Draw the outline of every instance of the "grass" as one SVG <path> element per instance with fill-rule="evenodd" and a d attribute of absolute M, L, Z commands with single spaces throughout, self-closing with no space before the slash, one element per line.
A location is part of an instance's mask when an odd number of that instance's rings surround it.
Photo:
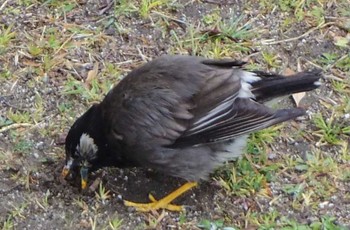
<path fill-rule="evenodd" d="M 96 79 L 92 80 L 89 85 L 86 84 L 73 78 L 69 78 L 64 87 L 64 89 L 62 93 L 64 95 L 75 95 L 80 97 L 84 100 L 89 103 L 101 101 L 101 100 L 106 93 L 112 88 L 113 84 L 113 82 L 109 81 L 104 81 L 101 83 Z"/>
<path fill-rule="evenodd" d="M 303 20 L 306 17 L 312 17 L 317 21 L 317 25 L 324 21 L 324 12 L 322 6 L 324 5 L 319 1 L 313 0 L 309 1 L 297 0 L 282 0 L 277 2 L 279 7 L 282 11 L 293 12 L 295 17 L 299 21 Z"/>
<path fill-rule="evenodd" d="M 11 108 L 7 113 L 7 119 L 12 123 L 29 123 L 33 120 L 32 119 L 29 112 L 27 111 L 13 111 Z"/>
<path fill-rule="evenodd" d="M 300 223 L 296 220 L 287 218 L 274 210 L 267 214 L 263 214 L 256 212 L 249 212 L 246 217 L 249 221 L 250 224 L 244 228 L 252 228 L 261 230 L 270 229 L 293 230 L 316 230 L 320 229 L 339 230 L 345 230 L 346 228 L 338 226 L 335 222 L 337 220 L 334 218 L 329 216 L 325 216 L 319 219 L 313 221 L 309 224 L 304 224 Z M 204 219 L 197 226 L 201 229 L 208 230 L 215 229 L 234 230 L 241 228 L 225 226 L 224 220 L 213 220 Z"/>
<path fill-rule="evenodd" d="M 175 44 L 174 49 L 170 51 L 173 53 L 188 53 L 194 55 L 199 55 L 211 58 L 217 58 L 232 57 L 236 55 L 234 53 L 246 52 L 250 51 L 251 43 L 246 40 L 254 35 L 254 32 L 250 26 L 242 23 L 243 17 L 238 17 L 228 20 L 223 19 L 217 15 L 213 14 L 209 20 L 207 15 L 202 18 L 206 25 L 205 29 L 200 30 L 202 24 L 194 25 L 190 25 L 184 38 L 180 40 L 176 32 L 172 31 L 172 37 Z"/>
<path fill-rule="evenodd" d="M 26 140 L 27 139 L 23 139 L 21 140 L 17 140 L 15 145 L 14 146 L 14 150 L 15 152 L 25 154 L 30 152 L 30 151 L 33 147 L 33 142 Z"/>
<path fill-rule="evenodd" d="M 350 55 L 346 55 L 348 56 L 344 56 L 344 58 L 343 58 L 336 63 L 336 67 L 345 72 L 346 72 L 350 71 Z"/>
<path fill-rule="evenodd" d="M 5 205 L 8 211 L 6 216 L 0 218 L 0 226 L 4 229 L 12 229 L 18 226 L 27 226 L 29 215 L 38 215 L 38 220 L 47 212 L 55 213 L 64 210 L 67 214 L 66 226 L 96 229 L 123 229 L 126 225 L 138 228 L 163 228 L 174 226 L 179 228 L 226 229 L 343 229 L 339 223 L 349 223 L 341 210 L 346 208 L 344 203 L 338 204 L 339 212 L 329 206 L 329 212 L 319 206 L 325 202 L 333 203 L 332 197 L 336 195 L 341 202 L 350 198 L 346 186 L 350 179 L 349 161 L 350 111 L 350 85 L 349 76 L 350 66 L 349 45 L 343 28 L 337 24 L 316 30 L 303 38 L 311 44 L 328 44 L 313 54 L 303 43 L 294 50 L 284 52 L 283 45 L 263 45 L 258 41 L 276 36 L 280 40 L 293 36 L 297 36 L 327 21 L 336 21 L 349 16 L 349 3 L 345 0 L 335 0 L 331 8 L 325 0 L 248 1 L 238 5 L 219 5 L 194 2 L 177 2 L 165 0 L 114 1 L 111 6 L 103 5 L 95 6 L 70 0 L 49 0 L 43 1 L 24 0 L 16 2 L 8 1 L 1 10 L 8 22 L 0 27 L 0 101 L 3 106 L 0 110 L 0 129 L 10 127 L 1 133 L 0 148 L 1 177 L 16 188 L 10 195 L 33 198 L 26 201 L 14 200 L 7 194 L 5 199 L 14 202 L 14 206 Z M 200 55 L 212 58 L 235 58 L 249 61 L 245 68 L 283 72 L 287 59 L 294 68 L 298 64 L 302 69 L 313 68 L 313 64 L 322 68 L 328 77 L 320 92 L 311 94 L 317 99 L 306 107 L 312 114 L 305 120 L 274 127 L 251 134 L 245 155 L 240 159 L 218 170 L 214 177 L 222 187 L 215 193 L 237 203 L 224 204 L 214 198 L 216 210 L 204 210 L 205 215 L 192 219 L 191 213 L 169 214 L 165 212 L 146 214 L 129 213 L 114 203 L 117 192 L 110 183 L 99 184 L 94 197 L 76 193 L 66 187 L 66 191 L 59 190 L 56 179 L 55 171 L 64 158 L 64 148 L 55 144 L 77 117 L 91 104 L 100 101 L 109 90 L 129 71 L 145 61 L 163 53 Z M 31 13 L 32 17 L 24 24 L 24 20 L 16 21 L 24 12 Z M 41 164 L 42 159 L 54 158 L 54 165 Z M 31 97 L 24 109 L 17 103 Z M 36 144 L 43 139 L 45 148 L 41 151 Z M 66 206 L 65 199 L 76 199 L 70 206 Z M 29 90 L 25 95 L 18 86 Z M 27 123 L 32 126 L 10 126 Z M 316 218 L 307 220 L 304 215 L 309 215 Z M 296 61 L 296 56 L 305 58 Z M 40 158 L 32 157 L 35 152 Z M 230 216 L 233 209 L 236 215 Z M 240 205 L 241 199 L 246 206 Z M 299 43 L 300 39 L 291 41 Z"/>
<path fill-rule="evenodd" d="M 136 0 L 128 1 L 122 0 L 115 4 L 114 15 L 119 18 L 120 17 L 126 17 L 137 16 L 144 20 L 151 19 L 152 21 L 152 15 L 154 12 L 158 12 L 160 9 L 165 10 L 174 10 L 177 8 L 181 7 L 181 3 L 176 3 L 175 1 L 163 0 L 148 0 L 134 1 Z"/>
<path fill-rule="evenodd" d="M 272 143 L 279 134 L 279 130 L 283 127 L 281 125 L 268 128 L 251 134 L 248 142 L 247 151 L 250 154 L 246 154 L 243 158 L 237 160 L 231 169 L 227 168 L 218 175 L 222 175 L 218 179 L 219 182 L 229 194 L 240 196 L 250 196 L 254 194 L 267 194 L 268 192 L 267 184 L 273 177 L 273 172 L 277 170 L 279 166 L 268 161 L 267 153 L 268 149 L 268 145 Z"/>
<path fill-rule="evenodd" d="M 26 208 L 28 208 L 28 203 L 25 202 L 17 206 L 12 205 L 12 209 L 4 220 L 3 222 L 0 222 L 0 226 L 1 226 L 3 230 L 8 230 L 13 229 L 15 225 L 14 222 L 16 218 L 23 218 L 24 220 L 25 216 L 22 214 L 24 213 Z M 1 221 L 2 221 L 2 217 L 0 220 Z"/>
<path fill-rule="evenodd" d="M 209 230 L 214 229 L 222 229 L 223 227 L 228 230 L 229 229 L 228 227 L 224 227 L 224 221 L 222 220 L 211 221 L 206 219 L 204 220 L 202 220 L 197 226 L 201 229 Z"/>
<path fill-rule="evenodd" d="M 340 230 L 344 230 L 345 228 L 339 226 L 334 223 L 335 219 L 331 217 L 326 216 L 309 224 L 302 224 L 295 220 L 289 219 L 283 216 L 279 212 L 274 211 L 270 214 L 264 214 L 252 213 L 250 217 L 252 218 L 252 222 L 254 222 L 255 226 L 259 226 L 258 229 L 272 229 L 291 230 L 295 230 L 299 229 L 306 230 L 325 229 Z"/>
<path fill-rule="evenodd" d="M 262 52 L 262 56 L 265 63 L 267 63 L 268 67 L 271 68 L 277 68 L 279 67 L 281 62 L 278 57 L 278 56 L 272 53 L 266 52 Z"/>
<path fill-rule="evenodd" d="M 126 0 L 122 0 L 118 2 L 118 3 L 115 7 L 114 12 L 115 16 L 119 17 L 120 16 L 130 16 L 132 13 L 137 12 L 137 8 L 135 4 L 135 2 Z"/>
<path fill-rule="evenodd" d="M 4 26 L 3 25 L 0 29 L 0 55 L 4 54 L 8 49 L 9 46 L 12 40 L 13 41 L 16 37 L 16 32 L 12 31 L 13 26 L 8 26 L 7 28 Z"/>
<path fill-rule="evenodd" d="M 106 189 L 102 184 L 101 182 L 99 185 L 98 192 L 95 192 L 97 200 L 101 201 L 103 203 L 107 200 L 111 198 L 110 193 L 110 191 L 106 190 Z"/>
<path fill-rule="evenodd" d="M 117 230 L 122 228 L 123 220 L 118 218 L 118 217 L 115 218 L 109 221 L 109 227 L 113 230 Z"/>
<path fill-rule="evenodd" d="M 151 10 L 164 4 L 167 1 L 161 0 L 141 0 L 140 3 L 139 9 L 139 13 L 142 18 L 148 18 L 150 16 Z"/>
<path fill-rule="evenodd" d="M 313 120 L 316 126 L 319 130 L 315 132 L 316 136 L 320 137 L 319 143 L 321 143 L 325 142 L 329 144 L 333 144 L 334 145 L 339 144 L 343 141 L 342 140 L 341 136 L 344 136 L 344 138 L 348 138 L 350 135 L 350 126 L 346 124 L 345 124 L 340 120 L 336 120 L 335 113 L 333 112 L 330 118 L 326 119 L 321 115 L 317 114 Z"/>

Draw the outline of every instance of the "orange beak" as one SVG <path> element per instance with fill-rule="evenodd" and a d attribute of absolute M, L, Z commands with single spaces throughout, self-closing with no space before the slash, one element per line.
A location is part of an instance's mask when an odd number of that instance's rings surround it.
<path fill-rule="evenodd" d="M 83 179 L 81 179 L 81 188 L 82 190 L 86 189 L 87 185 L 87 181 Z"/>

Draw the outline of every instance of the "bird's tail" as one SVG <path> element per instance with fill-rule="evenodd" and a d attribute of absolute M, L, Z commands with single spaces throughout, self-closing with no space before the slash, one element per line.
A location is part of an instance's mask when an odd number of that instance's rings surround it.
<path fill-rule="evenodd" d="M 316 69 L 311 71 L 305 72 L 301 72 L 291 76 L 286 77 L 281 75 L 273 74 L 269 74 L 262 72 L 254 72 L 262 79 L 251 83 L 252 87 L 251 90 L 255 97 L 257 101 L 266 101 L 277 97 L 291 94 L 301 92 L 313 90 L 321 85 L 320 79 L 322 78 L 322 70 Z"/>

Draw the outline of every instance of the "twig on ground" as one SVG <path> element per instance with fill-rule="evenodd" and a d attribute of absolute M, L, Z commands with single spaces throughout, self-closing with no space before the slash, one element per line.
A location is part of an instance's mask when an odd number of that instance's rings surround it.
<path fill-rule="evenodd" d="M 54 56 L 57 55 L 60 50 L 76 35 L 76 33 L 73 33 L 69 38 L 65 40 L 62 44 L 54 54 Z"/>
<path fill-rule="evenodd" d="M 347 77 L 345 72 L 342 72 L 335 69 L 332 69 L 330 70 L 333 75 L 336 75 L 332 77 L 334 78 L 333 79 L 335 80 L 344 82 Z M 340 80 L 341 79 L 343 80 Z"/>
<path fill-rule="evenodd" d="M 336 61 L 332 64 L 326 67 L 326 69 L 331 69 L 337 64 L 341 61 L 343 60 L 349 56 L 349 54 L 345 54 L 345 55 L 341 57 Z"/>
<path fill-rule="evenodd" d="M 27 123 L 17 123 L 13 124 L 3 127 L 0 129 L 0 133 L 6 132 L 7 131 L 11 129 L 15 129 L 23 127 L 26 127 L 33 126 L 33 124 Z"/>
<path fill-rule="evenodd" d="M 326 79 L 335 80 L 335 81 L 344 82 L 344 79 L 343 79 L 338 76 L 334 76 L 336 75 L 333 70 L 332 72 L 331 70 L 332 74 L 333 75 L 329 75 L 325 76 Z"/>
<path fill-rule="evenodd" d="M 294 37 L 277 41 L 270 41 L 272 42 L 265 41 L 261 41 L 261 44 L 266 45 L 273 45 L 288 42 L 300 39 L 319 29 L 321 29 L 327 26 L 334 25 L 337 23 L 335 22 L 330 22 L 326 23 L 322 23 L 316 27 L 314 27 L 309 30 L 303 34 L 296 37 Z"/>
<path fill-rule="evenodd" d="M 107 11 L 114 5 L 115 5 L 115 1 L 112 1 L 108 2 L 107 0 L 107 5 L 103 6 L 105 7 L 100 8 L 100 11 L 99 9 L 98 15 L 102 15 Z"/>
<path fill-rule="evenodd" d="M 316 95 L 314 96 L 321 100 L 334 106 L 338 105 L 338 103 L 332 99 L 328 97 L 318 96 L 320 95 Z"/>
<path fill-rule="evenodd" d="M 149 60 L 149 58 L 143 54 L 139 46 L 136 46 L 137 50 L 139 54 L 139 55 L 144 62 L 148 62 Z"/>
<path fill-rule="evenodd" d="M 28 108 L 21 108 L 11 104 L 4 100 L 3 99 L 2 101 L 0 97 L 0 102 L 2 102 L 7 106 L 11 108 L 14 108 L 15 110 L 22 111 L 28 111 Z"/>
<path fill-rule="evenodd" d="M 152 13 L 165 18 L 169 19 L 178 23 L 183 24 L 187 26 L 189 24 L 185 22 L 185 21 L 171 17 L 164 14 L 156 11 L 152 11 Z"/>
<path fill-rule="evenodd" d="M 0 6 L 0 11 L 2 11 L 4 7 L 5 7 L 8 2 L 8 0 L 3 1 L 5 2 Z"/>
<path fill-rule="evenodd" d="M 298 58 L 298 60 L 302 60 L 301 59 L 305 61 L 311 65 L 315 67 L 321 69 L 325 69 L 323 67 L 307 59 L 303 57 L 299 57 L 301 58 Z"/>

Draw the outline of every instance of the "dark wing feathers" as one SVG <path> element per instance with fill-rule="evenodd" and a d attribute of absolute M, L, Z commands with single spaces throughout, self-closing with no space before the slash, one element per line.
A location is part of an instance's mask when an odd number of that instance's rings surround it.
<path fill-rule="evenodd" d="M 254 131 L 259 130 L 278 123 L 300 116 L 304 114 L 304 110 L 300 109 L 290 109 L 274 111 L 247 98 L 237 98 L 231 107 L 230 112 L 225 114 L 225 116 L 221 117 L 219 122 L 214 119 L 212 123 L 208 123 L 199 129 L 190 129 L 175 142 L 173 146 L 177 145 L 182 146 L 189 144 L 197 144 L 228 140 Z M 197 143 L 193 143 L 194 139 Z"/>
<path fill-rule="evenodd" d="M 216 68 L 220 67 L 221 68 L 227 68 L 231 69 L 231 68 L 236 66 L 237 67 L 242 67 L 242 66 L 247 63 L 243 61 L 232 60 L 226 59 L 218 60 L 207 59 L 202 61 L 202 63 L 206 65 L 211 65 L 215 67 Z"/>
<path fill-rule="evenodd" d="M 217 119 L 223 114 L 230 109 L 232 104 L 236 98 L 241 87 L 240 78 L 233 76 L 233 70 L 231 69 L 227 70 L 217 69 L 212 77 L 208 79 L 206 83 L 204 88 L 202 88 L 198 94 L 194 96 L 193 100 L 196 107 L 191 110 L 194 115 L 189 129 L 198 129 L 198 126 L 202 126 L 205 122 L 209 122 Z"/>
<path fill-rule="evenodd" d="M 133 117 L 134 125 L 134 132 L 143 135 L 141 132 L 147 132 L 150 139 L 144 139 L 147 141 L 152 141 L 156 136 L 157 141 L 161 140 L 161 143 L 168 144 L 172 143 L 175 140 L 186 130 L 186 126 L 177 121 L 180 119 L 189 119 L 193 116 L 187 110 L 186 106 L 181 107 L 180 102 L 174 98 L 176 97 L 171 97 L 171 94 L 163 94 L 162 98 L 157 97 L 158 100 L 141 100 L 143 104 L 133 104 L 135 107 L 134 111 L 136 111 Z M 140 129 L 141 126 L 145 127 L 145 129 Z M 173 112 L 172 108 L 177 108 Z M 161 105 L 158 101 L 162 101 Z"/>
<path fill-rule="evenodd" d="M 112 130 L 126 142 L 130 145 L 136 144 L 145 148 L 160 145 L 172 147 L 188 146 L 229 139 L 257 130 L 300 115 L 300 113 L 278 112 L 273 111 L 249 99 L 237 98 L 241 87 L 241 78 L 242 70 L 238 67 L 244 63 L 233 61 L 217 61 L 198 58 L 176 57 L 163 57 L 132 72 L 102 101 L 106 111 L 105 117 Z M 108 113 L 109 108 L 113 111 L 118 111 L 117 114 Z"/>

